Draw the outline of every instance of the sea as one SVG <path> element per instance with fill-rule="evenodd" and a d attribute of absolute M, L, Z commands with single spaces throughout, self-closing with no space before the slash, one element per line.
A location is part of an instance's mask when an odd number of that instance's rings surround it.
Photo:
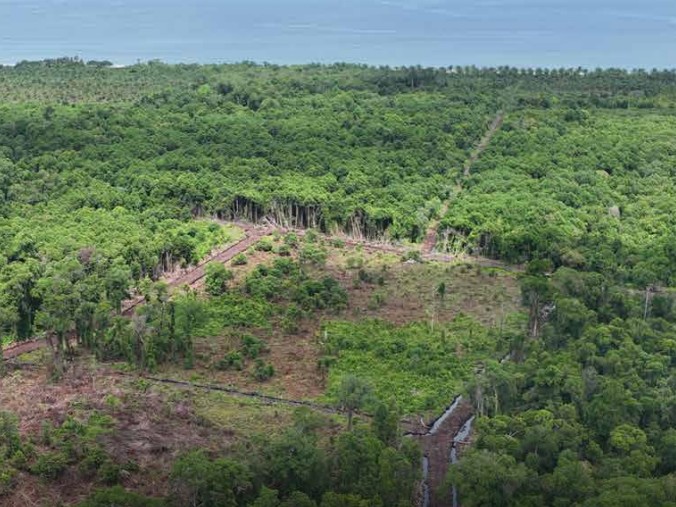
<path fill-rule="evenodd" d="M 344 62 L 397 66 L 406 65 L 443 66 L 456 65 L 540 67 L 567 67 L 676 68 L 676 0 L 457 0 L 0 0 L 0 64 L 11 64 L 24 60 L 76 56 L 86 60 L 108 60 L 120 66 L 156 59 L 166 62 L 205 63 L 251 61 L 283 64 Z"/>

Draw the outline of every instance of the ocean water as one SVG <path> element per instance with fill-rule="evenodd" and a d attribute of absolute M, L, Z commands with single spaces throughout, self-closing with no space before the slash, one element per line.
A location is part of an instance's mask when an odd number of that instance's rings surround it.
<path fill-rule="evenodd" d="M 107 59 L 119 65 L 155 59 L 171 62 L 229 62 L 246 60 L 279 63 L 335 62 L 339 61 L 375 64 L 440 66 L 455 65 L 560 67 L 564 66 L 646 68 L 676 68 L 676 0 L 471 0 L 0 0 L 0 63 L 65 56 L 78 56 L 84 59 Z"/>

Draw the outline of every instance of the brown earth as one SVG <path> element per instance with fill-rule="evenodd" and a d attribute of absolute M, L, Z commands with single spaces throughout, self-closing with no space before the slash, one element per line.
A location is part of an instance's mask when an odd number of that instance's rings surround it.
<path fill-rule="evenodd" d="M 245 391 L 256 391 L 298 400 L 309 400 L 319 398 L 324 393 L 325 379 L 317 365 L 322 353 L 319 332 L 323 319 L 359 320 L 365 318 L 376 318 L 402 325 L 413 321 L 432 320 L 436 323 L 448 323 L 461 314 L 469 315 L 486 326 L 500 326 L 508 315 L 519 310 L 520 292 L 516 278 L 512 274 L 468 265 L 450 265 L 438 263 L 402 263 L 399 255 L 349 246 L 342 248 L 330 248 L 326 267 L 307 268 L 310 275 L 317 278 L 333 276 L 348 293 L 348 308 L 337 314 L 331 311 L 316 311 L 312 317 L 300 321 L 298 331 L 293 334 L 283 331 L 280 315 L 270 316 L 270 328 L 249 328 L 244 331 L 266 341 L 269 349 L 260 356 L 275 367 L 275 375 L 263 384 L 253 377 L 253 361 L 248 361 L 244 371 L 220 371 L 214 368 L 215 364 L 228 353 L 239 348 L 242 331 L 228 328 L 221 336 L 195 339 L 195 370 L 187 371 L 173 365 L 161 367 L 161 374 L 169 378 L 207 380 L 219 385 L 232 386 Z M 255 251 L 248 253 L 248 265 L 233 267 L 235 282 L 239 284 L 256 265 L 270 263 L 277 257 L 274 253 Z M 384 284 L 355 282 L 359 269 L 347 269 L 348 260 L 356 257 L 363 261 L 363 269 L 377 276 L 382 274 Z M 436 294 L 437 286 L 442 281 L 447 285 L 447 295 L 441 301 Z M 375 295 L 381 296 L 379 304 L 374 304 Z"/>
<path fill-rule="evenodd" d="M 140 468 L 132 473 L 123 473 L 121 483 L 125 488 L 150 496 L 168 495 L 168 477 L 173 463 L 182 453 L 201 448 L 218 455 L 230 453 L 239 442 L 247 441 L 252 434 L 273 435 L 293 423 L 292 408 L 228 396 L 221 398 L 201 389 L 179 388 L 146 381 L 136 375 L 123 375 L 109 366 L 96 363 L 91 356 L 84 356 L 70 366 L 58 384 L 49 382 L 42 363 L 44 352 L 30 356 L 35 366 L 15 365 L 6 377 L 0 379 L 0 407 L 17 415 L 20 421 L 20 434 L 33 442 L 38 455 L 53 449 L 39 439 L 45 426 L 57 427 L 70 417 L 85 423 L 94 412 L 108 416 L 113 420 L 112 431 L 99 437 L 98 441 L 120 466 L 132 461 Z M 58 480 L 45 481 L 21 471 L 16 479 L 16 487 L 0 503 L 4 507 L 71 505 L 84 500 L 98 485 L 92 480 L 84 480 L 76 465 L 71 465 Z M 329 425 L 328 431 L 336 431 L 335 425 Z"/>
<path fill-rule="evenodd" d="M 132 460 L 140 466 L 140 470 L 123 478 L 122 483 L 125 487 L 150 495 L 165 494 L 168 474 L 172 462 L 178 454 L 196 447 L 212 448 L 216 446 L 223 447 L 228 440 L 198 423 L 189 403 L 168 403 L 162 394 L 152 390 L 141 392 L 131 386 L 129 380 L 118 376 L 109 370 L 80 361 L 73 364 L 59 383 L 51 383 L 46 380 L 45 370 L 41 368 L 16 370 L 0 380 L 0 407 L 19 416 L 21 435 L 34 439 L 38 455 L 50 449 L 40 441 L 39 436 L 44 426 L 60 426 L 69 416 L 85 422 L 94 411 L 111 416 L 114 421 L 114 431 L 102 437 L 101 442 L 118 463 L 123 464 Z M 57 481 L 44 481 L 24 472 L 20 473 L 16 487 L 8 497 L 4 497 L 2 505 L 9 507 L 44 505 L 47 497 L 52 505 L 77 503 L 87 497 L 96 485 L 89 481 L 83 481 L 75 467 L 71 467 Z"/>
<path fill-rule="evenodd" d="M 332 253 L 327 264 L 326 273 L 337 279 L 349 294 L 349 309 L 337 318 L 345 319 L 376 318 L 399 324 L 422 320 L 443 323 L 451 321 L 460 314 L 470 315 L 483 324 L 498 327 L 508 314 L 518 311 L 520 304 L 520 290 L 515 276 L 502 270 L 487 269 L 475 264 L 419 263 L 402 263 L 398 257 L 377 254 L 373 255 L 363 255 L 353 249 Z M 376 279 L 382 277 L 382 286 L 378 282 L 366 283 L 358 281 L 360 268 Z M 364 262 L 364 267 L 349 269 L 348 259 L 356 257 Z M 443 281 L 446 292 L 442 299 L 438 294 L 438 287 Z"/>
<path fill-rule="evenodd" d="M 423 454 L 429 458 L 429 469 L 428 482 L 430 493 L 430 507 L 452 507 L 452 497 L 450 492 L 442 488 L 446 474 L 450 465 L 450 455 L 453 439 L 472 414 L 472 405 L 464 400 L 443 423 L 436 433 L 414 437 L 420 444 L 423 450 Z"/>

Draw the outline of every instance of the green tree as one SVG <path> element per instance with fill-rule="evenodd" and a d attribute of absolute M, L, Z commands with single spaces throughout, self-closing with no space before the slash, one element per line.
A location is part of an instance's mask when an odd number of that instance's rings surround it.
<path fill-rule="evenodd" d="M 277 491 L 270 489 L 265 486 L 262 486 L 258 496 L 254 502 L 249 507 L 278 507 L 280 504 L 279 496 Z"/>
<path fill-rule="evenodd" d="M 172 469 L 170 481 L 171 485 L 171 503 L 181 507 L 187 506 L 202 507 L 236 507 L 243 504 L 251 495 L 252 491 L 251 474 L 244 464 L 225 459 L 210 460 L 203 450 L 189 452 L 177 460 Z"/>
<path fill-rule="evenodd" d="M 280 504 L 280 507 L 317 507 L 316 502 L 303 492 L 295 491 L 285 500 Z"/>
<path fill-rule="evenodd" d="M 273 441 L 266 447 L 264 454 L 265 458 L 264 469 L 267 484 L 278 490 L 282 498 L 294 491 L 301 491 L 317 497 L 324 490 L 327 480 L 325 459 L 321 451 L 317 448 L 315 439 L 311 436 L 291 428 Z"/>
<path fill-rule="evenodd" d="M 338 438 L 334 453 L 332 466 L 333 490 L 340 493 L 347 493 L 356 494 L 366 498 L 375 498 L 379 491 L 379 476 L 380 472 L 378 460 L 384 446 L 373 433 L 363 428 L 358 428 L 354 431 L 342 433 Z"/>
<path fill-rule="evenodd" d="M 513 457 L 483 451 L 469 451 L 458 464 L 450 468 L 443 491 L 449 491 L 450 485 L 455 484 L 460 494 L 460 500 L 464 506 L 472 507 L 489 505 L 498 507 L 519 505 L 518 499 L 520 494 L 528 485 L 531 477 L 523 463 L 517 463 Z"/>
<path fill-rule="evenodd" d="M 52 353 L 53 374 L 57 377 L 61 377 L 64 371 L 64 355 L 69 347 L 69 333 L 74 328 L 76 311 L 80 303 L 80 295 L 77 290 L 76 280 L 82 275 L 79 263 L 73 259 L 67 259 L 60 263 L 52 265 L 43 278 L 37 282 L 36 290 L 42 303 L 35 319 L 38 327 L 46 332 Z"/>
<path fill-rule="evenodd" d="M 361 409 L 369 399 L 372 392 L 371 386 L 359 378 L 353 375 L 347 375 L 342 380 L 339 388 L 338 397 L 339 403 L 342 408 L 348 412 L 348 431 L 352 431 L 354 411 Z"/>
<path fill-rule="evenodd" d="M 193 343 L 192 341 L 196 328 L 203 323 L 206 315 L 205 312 L 204 303 L 198 299 L 197 295 L 192 291 L 188 291 L 175 300 L 177 340 L 179 345 L 178 351 L 184 358 L 185 364 L 187 368 L 191 368 L 193 363 Z"/>
<path fill-rule="evenodd" d="M 371 504 L 368 500 L 364 499 L 357 495 L 347 494 L 340 494 L 333 492 L 328 492 L 323 495 L 320 507 L 370 507 Z"/>
<path fill-rule="evenodd" d="M 391 403 L 389 405 L 381 401 L 377 403 L 372 422 L 374 432 L 385 445 L 396 446 L 399 440 L 399 415 L 395 405 Z"/>

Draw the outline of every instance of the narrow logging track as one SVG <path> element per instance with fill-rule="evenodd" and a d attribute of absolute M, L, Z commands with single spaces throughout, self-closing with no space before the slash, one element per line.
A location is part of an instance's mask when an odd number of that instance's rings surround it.
<path fill-rule="evenodd" d="M 192 287 L 204 277 L 206 265 L 212 262 L 226 263 L 240 253 L 245 251 L 263 237 L 272 233 L 275 229 L 271 226 L 265 227 L 255 227 L 249 224 L 238 224 L 245 232 L 244 238 L 208 257 L 186 273 L 168 282 L 169 286 L 173 288 L 187 285 Z M 8 360 L 47 346 L 47 341 L 43 337 L 11 345 L 3 350 L 3 359 Z M 137 296 L 122 302 L 121 315 L 130 316 L 135 308 L 144 302 L 143 296 Z"/>
<path fill-rule="evenodd" d="M 505 115 L 504 111 L 498 111 L 498 112 L 484 135 L 466 163 L 463 169 L 463 175 L 465 178 L 469 177 L 471 173 L 471 169 L 491 142 L 492 138 L 502 125 Z"/>
<path fill-rule="evenodd" d="M 229 261 L 239 254 L 244 252 L 262 238 L 274 232 L 275 228 L 270 226 L 266 227 L 253 227 L 248 225 L 244 227 L 245 234 L 244 238 L 220 251 L 204 260 L 183 275 L 169 282 L 169 287 L 180 287 L 186 285 L 192 287 L 206 275 L 206 266 L 212 262 L 225 263 Z M 143 296 L 137 296 L 132 299 L 123 302 L 121 314 L 127 316 L 131 315 L 136 307 L 142 304 L 144 300 Z"/>
<path fill-rule="evenodd" d="M 423 480 L 419 506 L 424 507 L 458 507 L 458 495 L 455 487 L 447 491 L 441 489 L 453 457 L 457 462 L 459 449 L 455 446 L 465 445 L 464 439 L 459 439 L 463 431 L 470 432 L 473 415 L 472 405 L 459 396 L 430 429 L 426 434 L 417 436 L 424 451 L 423 468 Z M 433 252 L 436 246 L 440 221 L 447 212 L 450 204 L 450 199 L 443 203 L 438 219 L 431 223 L 422 246 L 423 257 L 430 260 L 445 261 L 458 260 L 456 256 Z M 489 145 L 493 137 L 503 124 L 505 111 L 498 111 L 491 124 L 463 167 L 463 178 L 468 178 L 471 174 L 471 169 Z M 487 267 L 501 267 L 512 270 L 502 262 L 485 258 L 469 257 L 478 264 Z"/>
<path fill-rule="evenodd" d="M 448 199 L 442 203 L 442 206 L 438 213 L 439 218 L 432 221 L 427 229 L 425 237 L 423 241 L 421 250 L 423 254 L 432 254 L 437 243 L 438 229 L 440 224 L 440 220 L 446 215 L 450 204 Z"/>
<path fill-rule="evenodd" d="M 500 128 L 504 120 L 505 113 L 499 110 L 485 133 L 473 151 L 463 167 L 463 178 L 469 177 L 471 173 L 471 169 L 489 145 L 494 135 Z M 432 255 L 437 244 L 438 228 L 441 220 L 447 213 L 450 203 L 450 198 L 442 203 L 442 207 L 438 213 L 439 219 L 432 221 L 427 230 L 422 246 L 422 254 Z"/>
<path fill-rule="evenodd" d="M 47 345 L 46 340 L 41 338 L 40 338 L 14 344 L 4 349 L 3 350 L 3 358 L 6 360 L 12 359 L 19 356 L 39 349 Z"/>

